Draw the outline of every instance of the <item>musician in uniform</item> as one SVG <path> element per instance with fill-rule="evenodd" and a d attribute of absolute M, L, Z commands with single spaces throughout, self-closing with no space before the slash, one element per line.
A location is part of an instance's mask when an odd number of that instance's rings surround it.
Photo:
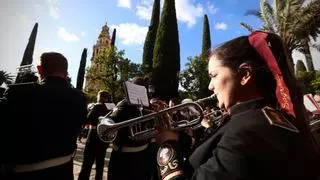
<path fill-rule="evenodd" d="M 227 42 L 213 50 L 209 58 L 208 69 L 211 79 L 209 87 L 217 96 L 219 107 L 226 110 L 229 115 L 224 118 L 216 132 L 197 148 L 189 158 L 184 161 L 182 144 L 189 136 L 168 130 L 158 134 L 156 139 L 160 146 L 157 155 L 157 160 L 162 179 L 189 179 L 210 180 L 257 179 L 291 179 L 316 179 L 316 173 L 319 173 L 319 165 L 315 165 L 318 157 L 306 124 L 306 115 L 300 90 L 295 80 L 294 74 L 289 65 L 285 48 L 280 38 L 275 34 L 260 32 L 254 32 L 248 36 L 239 37 Z"/>
<path fill-rule="evenodd" d="M 86 124 L 91 124 L 89 130 L 84 151 L 84 157 L 80 173 L 78 179 L 81 180 L 89 180 L 90 175 L 92 166 L 95 160 L 96 168 L 95 180 L 102 180 L 103 176 L 104 164 L 105 160 L 106 150 L 110 144 L 105 143 L 98 138 L 97 129 L 97 125 L 99 122 L 99 117 L 104 116 L 110 111 L 106 106 L 105 103 L 108 103 L 110 100 L 110 96 L 108 92 L 104 91 L 99 91 L 97 97 L 97 103 L 93 105 L 91 109 L 88 114 Z"/>
<path fill-rule="evenodd" d="M 153 155 L 156 151 L 150 144 L 150 140 L 144 140 L 138 141 L 130 139 L 130 128 L 123 128 L 118 130 L 117 137 L 113 143 L 113 150 L 111 154 L 110 161 L 108 167 L 108 180 L 149 180 L 153 178 L 156 171 L 156 164 L 155 159 Z M 117 104 L 112 113 L 108 118 L 112 119 L 116 123 L 138 117 L 141 115 L 139 109 L 136 105 L 129 105 L 127 99 L 124 99 Z M 135 77 L 132 82 L 135 84 L 145 86 L 146 84 L 143 78 L 139 77 Z"/>
<path fill-rule="evenodd" d="M 40 84 L 34 83 L 14 84 L 9 87 L 5 94 L 5 99 L 0 102 L 4 108 L 1 113 L 8 119 L 2 119 L 1 131 L 2 133 L 1 159 L 6 169 L 7 174 L 6 179 L 25 179 L 40 180 L 73 179 L 73 155 L 76 149 L 77 136 L 86 117 L 86 98 L 84 93 L 73 88 L 67 81 L 67 73 L 68 64 L 67 60 L 62 54 L 54 52 L 50 52 L 41 54 L 38 70 L 41 80 Z"/>

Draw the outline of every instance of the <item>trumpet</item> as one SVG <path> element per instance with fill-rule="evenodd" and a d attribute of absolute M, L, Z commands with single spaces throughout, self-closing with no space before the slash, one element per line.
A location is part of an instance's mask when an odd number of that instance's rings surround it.
<path fill-rule="evenodd" d="M 173 124 L 175 125 L 168 128 L 175 130 L 180 130 L 199 125 L 204 117 L 203 110 L 199 103 L 216 98 L 215 94 L 211 95 L 211 96 L 198 100 L 194 102 L 189 102 L 181 104 L 171 107 L 139 117 L 127 120 L 122 122 L 116 123 L 111 119 L 107 116 L 99 118 L 100 122 L 97 127 L 97 131 L 99 138 L 103 141 L 107 143 L 113 142 L 116 139 L 118 130 L 125 127 L 131 127 L 131 134 L 130 138 L 133 140 L 150 139 L 156 135 L 157 131 L 155 127 L 150 127 L 144 130 L 139 131 L 134 133 L 132 129 L 135 125 L 140 124 L 144 122 L 152 121 L 156 120 L 162 116 L 181 110 L 192 107 L 200 113 L 197 118 L 190 120 L 181 120 Z"/>

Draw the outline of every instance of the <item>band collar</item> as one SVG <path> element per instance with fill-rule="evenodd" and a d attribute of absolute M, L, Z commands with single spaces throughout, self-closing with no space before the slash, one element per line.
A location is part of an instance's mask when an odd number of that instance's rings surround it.
<path fill-rule="evenodd" d="M 230 115 L 232 116 L 239 113 L 246 111 L 250 109 L 256 109 L 261 108 L 268 104 L 266 100 L 262 98 L 257 98 L 259 99 L 254 99 L 243 102 L 235 105 L 231 107 L 230 111 Z"/>
<path fill-rule="evenodd" d="M 61 77 L 54 76 L 51 76 L 47 77 L 41 81 L 41 84 L 48 84 L 46 83 L 55 84 L 68 84 L 68 81 L 65 79 Z"/>

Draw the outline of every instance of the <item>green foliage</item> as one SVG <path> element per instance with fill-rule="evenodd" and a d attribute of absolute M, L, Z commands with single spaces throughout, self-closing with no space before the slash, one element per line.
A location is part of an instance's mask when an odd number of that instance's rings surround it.
<path fill-rule="evenodd" d="M 296 67 L 296 73 L 300 72 L 301 71 L 305 72 L 306 70 L 306 68 L 302 60 L 297 60 Z"/>
<path fill-rule="evenodd" d="M 198 67 L 199 69 L 196 75 L 199 83 L 199 89 L 198 94 L 199 98 L 208 96 L 212 93 L 208 90 L 208 84 L 210 80 L 210 78 L 208 74 L 207 65 L 207 60 L 208 58 L 207 53 L 210 48 L 211 48 L 211 41 L 210 32 L 209 23 L 207 15 L 204 15 L 203 31 L 202 48 L 201 60 L 200 62 L 196 62 L 194 63 L 198 63 Z"/>
<path fill-rule="evenodd" d="M 152 60 L 153 58 L 153 54 L 156 37 L 159 24 L 160 14 L 160 0 L 155 0 L 153 6 L 153 8 L 151 20 L 147 35 L 145 40 L 143 54 L 142 64 L 143 70 L 144 75 L 150 76 L 150 75 L 152 72 L 152 68 L 153 64 Z"/>
<path fill-rule="evenodd" d="M 187 98 L 196 99 L 196 98 L 193 93 L 183 90 L 179 90 L 179 94 L 180 100 L 186 99 Z"/>
<path fill-rule="evenodd" d="M 86 62 L 87 54 L 87 50 L 88 49 L 84 48 L 81 56 L 80 65 L 78 70 L 77 81 L 76 88 L 80 90 L 82 90 L 83 86 L 85 71 Z"/>
<path fill-rule="evenodd" d="M 200 69 L 199 68 L 199 62 L 201 62 L 201 58 L 198 56 L 194 56 L 196 57 L 188 57 L 188 61 L 185 66 L 185 68 L 180 74 L 180 84 L 185 91 L 191 94 L 196 94 L 199 90 L 199 82 L 196 71 L 197 73 Z M 199 96 L 195 96 L 196 98 Z"/>
<path fill-rule="evenodd" d="M 320 72 L 318 71 L 317 70 L 315 77 L 311 82 L 311 87 L 314 93 L 316 94 L 320 94 Z"/>
<path fill-rule="evenodd" d="M 116 29 L 114 29 L 112 35 L 111 41 L 110 45 L 114 47 L 115 46 L 116 34 Z"/>
<path fill-rule="evenodd" d="M 303 92 L 305 94 L 310 93 L 315 94 L 319 94 L 320 92 L 320 71 L 300 71 L 298 72 L 297 73 L 297 79 L 302 83 L 304 87 Z"/>
<path fill-rule="evenodd" d="M 314 75 L 317 75 L 313 72 L 301 71 L 299 71 L 296 76 L 298 80 L 302 83 L 304 87 L 303 90 L 303 94 L 312 93 L 312 94 L 317 90 L 315 89 L 314 89 L 312 85 L 311 86 L 313 80 L 314 80 L 316 76 Z"/>
<path fill-rule="evenodd" d="M 207 63 L 202 60 L 200 56 L 197 56 L 193 57 L 188 57 L 188 62 L 186 63 L 185 68 L 180 74 L 180 84 L 183 89 L 191 96 L 189 97 L 193 97 L 196 99 L 203 98 L 208 96 L 213 93 L 208 90 L 208 87 L 210 80 L 207 69 Z"/>
<path fill-rule="evenodd" d="M 161 17 L 161 21 L 157 33 L 153 56 L 153 68 L 152 75 L 151 79 L 155 89 L 155 96 L 164 100 L 168 100 L 172 98 L 178 97 L 179 72 L 180 70 L 180 50 L 179 41 L 177 20 L 174 0 L 165 0 Z"/>
<path fill-rule="evenodd" d="M 35 72 L 31 71 L 25 71 L 23 72 L 19 72 L 16 79 L 15 83 L 23 83 L 36 82 L 38 81 L 38 77 Z"/>
<path fill-rule="evenodd" d="M 204 17 L 203 26 L 202 46 L 202 59 L 203 61 L 207 61 L 207 53 L 209 49 L 210 51 L 211 46 L 211 42 L 210 31 L 208 17 L 205 13 Z"/>
<path fill-rule="evenodd" d="M 248 24 L 244 22 L 240 22 L 240 25 L 244 28 L 248 30 L 249 32 L 253 32 L 254 30 L 254 28 Z"/>
<path fill-rule="evenodd" d="M 35 43 L 38 29 L 38 24 L 37 22 L 34 26 L 30 36 L 29 39 L 28 43 L 24 52 L 23 58 L 21 63 L 20 66 L 22 66 L 32 64 L 33 59 L 33 55 Z"/>
<path fill-rule="evenodd" d="M 128 80 L 132 78 L 138 74 L 140 74 L 140 65 L 133 63 L 128 59 L 124 58 L 125 53 L 124 50 L 119 51 L 114 47 L 109 47 L 103 52 L 94 58 L 93 62 L 90 67 L 87 71 L 87 79 L 89 79 L 93 82 L 102 82 L 102 88 L 100 89 L 93 87 L 89 87 L 85 90 L 90 100 L 95 101 L 96 96 L 99 90 L 105 90 L 111 94 L 114 93 L 115 97 L 112 101 L 115 103 L 124 98 L 123 83 Z"/>
<path fill-rule="evenodd" d="M 257 16 L 263 22 L 263 26 L 259 29 L 266 31 L 273 32 L 279 35 L 283 40 L 288 49 L 289 57 L 291 60 L 292 68 L 293 70 L 293 61 L 291 57 L 292 51 L 296 49 L 300 51 L 306 55 L 308 70 L 314 71 L 312 59 L 309 48 L 309 43 L 311 39 L 315 40 L 320 32 L 320 0 L 314 0 L 310 1 L 302 0 L 275 0 L 272 7 L 267 0 L 260 0 L 260 9 L 255 11 L 249 11 L 245 14 Z"/>
<path fill-rule="evenodd" d="M 309 44 L 308 43 L 307 39 L 302 39 L 301 41 L 301 45 L 300 52 L 301 52 L 305 55 L 307 67 L 308 71 L 313 71 L 315 70 L 314 67 L 312 58 Z"/>
<path fill-rule="evenodd" d="M 13 80 L 13 76 L 9 73 L 5 72 L 7 71 L 1 70 L 0 71 L 0 86 L 4 83 L 8 84 L 12 84 Z"/>
<path fill-rule="evenodd" d="M 24 53 L 20 66 L 23 66 L 32 64 L 33 59 L 33 55 L 34 49 L 37 33 L 38 28 L 38 24 L 37 22 L 34 26 L 30 36 L 29 39 L 28 43 L 24 52 Z M 34 72 L 18 72 L 15 82 L 16 83 L 28 82 L 32 82 L 37 81 L 37 77 L 36 77 Z"/>

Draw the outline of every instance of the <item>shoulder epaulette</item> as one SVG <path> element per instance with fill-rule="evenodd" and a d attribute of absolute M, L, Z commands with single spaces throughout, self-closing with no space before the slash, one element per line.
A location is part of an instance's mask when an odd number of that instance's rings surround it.
<path fill-rule="evenodd" d="M 299 133 L 299 130 L 280 112 L 276 110 L 275 109 L 268 106 L 267 106 L 263 108 L 262 107 L 262 112 L 263 112 L 267 119 L 270 124 L 270 125 L 279 127 L 293 132 Z"/>

